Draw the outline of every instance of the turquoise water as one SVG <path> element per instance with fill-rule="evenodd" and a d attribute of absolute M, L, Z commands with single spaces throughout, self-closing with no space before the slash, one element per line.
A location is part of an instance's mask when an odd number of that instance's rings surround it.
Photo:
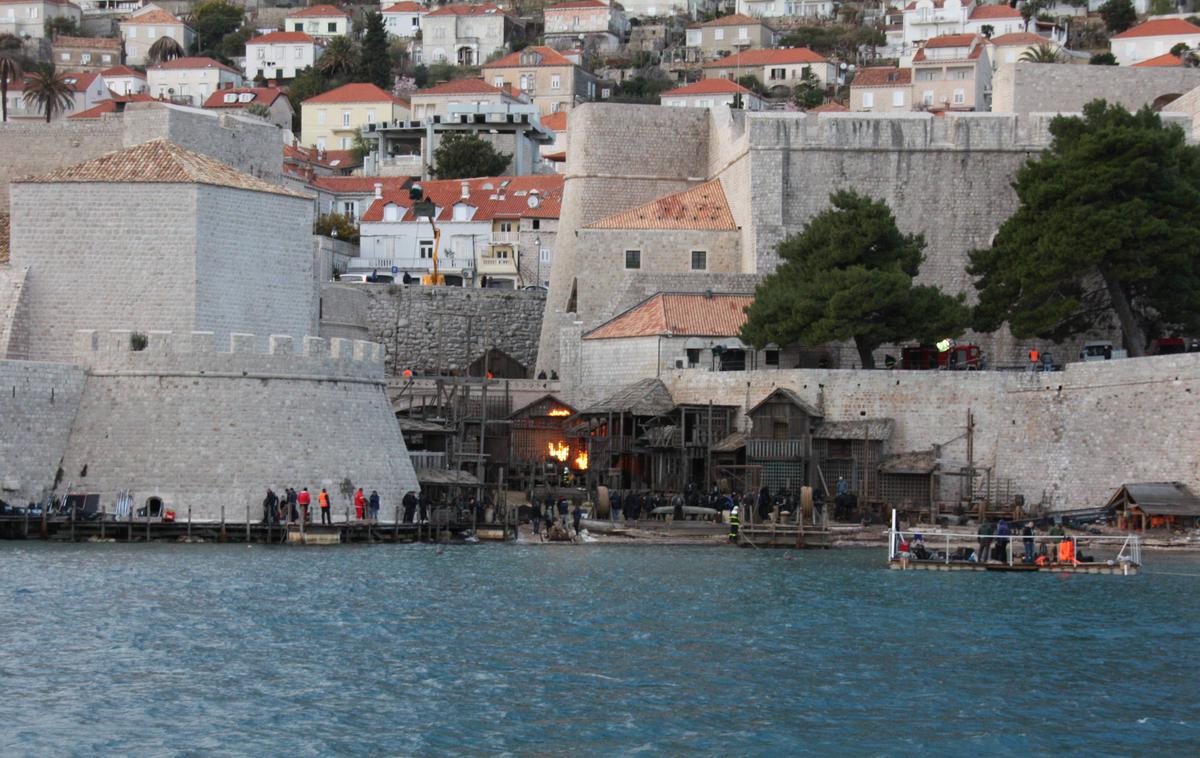
<path fill-rule="evenodd" d="M 882 569 L 882 551 L 775 552 L 685 547 L 461 546 L 439 555 L 430 545 L 318 548 L 0 543 L 0 628 L 6 653 L 0 661 L 6 728 L 0 732 L 0 754 L 267 755 L 532 755 L 1047 754 L 1099 755 L 1196 754 L 1200 747 L 1196 644 L 1200 636 L 1200 577 L 1162 575 L 1133 577 L 904 573 Z M 1156 571 L 1200 575 L 1200 557 L 1149 555 Z"/>

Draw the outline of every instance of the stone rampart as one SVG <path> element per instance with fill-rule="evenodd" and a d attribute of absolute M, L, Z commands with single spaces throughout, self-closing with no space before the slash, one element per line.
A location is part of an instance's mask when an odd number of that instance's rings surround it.
<path fill-rule="evenodd" d="M 993 88 L 992 109 L 994 113 L 1009 113 L 1021 115 L 1046 112 L 1079 112 L 1087 102 L 1101 98 L 1134 111 L 1146 105 L 1160 106 L 1200 86 L 1200 69 L 1184 67 L 1085 66 L 1079 65 L 1018 62 L 999 67 L 992 81 Z"/>
<path fill-rule="evenodd" d="M 78 367 L 64 364 L 8 360 L 0 360 L 0 498 L 12 504 L 23 505 L 32 500 L 39 501 L 53 486 L 85 385 L 84 371 Z"/>
<path fill-rule="evenodd" d="M 923 450 L 943 444 L 943 468 L 955 468 L 965 462 L 964 428 L 968 409 L 976 416 L 975 455 L 977 465 L 992 467 L 997 477 L 1012 478 L 1017 492 L 1033 503 L 1044 500 L 1057 510 L 1100 505 L 1122 482 L 1179 481 L 1200 492 L 1200 448 L 1194 443 L 1200 423 L 1200 354 L 1070 364 L 1062 373 L 792 370 L 721 373 L 693 369 L 663 374 L 676 402 L 727 403 L 750 408 L 776 387 L 789 387 L 834 421 L 884 417 L 895 419 L 895 431 L 888 445 L 888 452 Z"/>
<path fill-rule="evenodd" d="M 246 334 L 232 334 L 227 350 L 216 350 L 212 333 L 149 332 L 144 350 L 131 350 L 130 331 L 82 331 L 77 335 L 78 360 L 87 370 L 87 381 L 63 456 L 64 479 L 112 504 L 120 491 L 131 490 L 138 506 L 156 496 L 184 515 L 190 506 L 193 519 L 216 520 L 223 511 L 229 520 L 260 517 L 265 488 L 306 487 L 312 492 L 328 488 L 340 519 L 346 506 L 340 494 L 342 481 L 378 491 L 388 513 L 408 490 L 419 486 L 387 397 L 382 346 L 373 342 L 272 335 L 267 353 L 258 351 L 259 337 Z"/>

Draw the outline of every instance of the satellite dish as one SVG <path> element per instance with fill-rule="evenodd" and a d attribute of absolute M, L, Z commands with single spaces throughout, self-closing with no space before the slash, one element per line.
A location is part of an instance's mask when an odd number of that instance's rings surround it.
<path fill-rule="evenodd" d="M 537 208 L 540 204 L 540 200 L 538 194 L 530 194 L 527 199 L 527 204 L 529 208 L 533 209 Z"/>

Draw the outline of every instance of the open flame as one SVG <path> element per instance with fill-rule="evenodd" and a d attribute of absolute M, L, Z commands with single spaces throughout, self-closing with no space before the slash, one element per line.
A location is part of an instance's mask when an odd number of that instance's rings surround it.
<path fill-rule="evenodd" d="M 588 470 L 588 456 L 587 452 L 580 452 L 578 456 L 575 458 L 574 463 L 575 468 L 579 470 Z"/>
<path fill-rule="evenodd" d="M 550 456 L 561 462 L 567 461 L 569 454 L 569 446 L 563 443 L 556 444 L 551 441 L 548 445 L 548 452 Z"/>
<path fill-rule="evenodd" d="M 571 411 L 567 409 L 553 409 L 548 412 L 548 417 L 566 417 L 571 415 Z"/>

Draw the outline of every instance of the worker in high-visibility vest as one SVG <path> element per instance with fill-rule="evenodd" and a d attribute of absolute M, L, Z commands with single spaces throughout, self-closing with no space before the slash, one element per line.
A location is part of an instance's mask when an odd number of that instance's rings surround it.
<path fill-rule="evenodd" d="M 730 542 L 737 542 L 740 522 L 739 520 L 738 507 L 734 506 L 730 512 L 729 523 L 730 529 L 729 536 Z"/>

